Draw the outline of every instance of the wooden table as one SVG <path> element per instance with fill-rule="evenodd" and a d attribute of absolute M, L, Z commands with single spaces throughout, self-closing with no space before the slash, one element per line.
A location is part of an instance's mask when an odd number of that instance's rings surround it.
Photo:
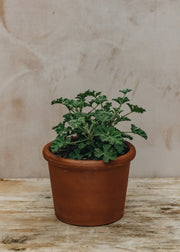
<path fill-rule="evenodd" d="M 166 179 L 130 179 L 128 187 L 125 216 L 122 219 L 112 224 L 98 227 L 81 227 L 69 225 L 61 222 L 56 219 L 53 208 L 49 179 L 0 179 L 0 251 L 6 252 L 6 251 L 69 252 L 98 252 L 141 251 L 145 252 L 162 251 L 175 251 L 180 252 L 180 178 L 168 178 Z"/>

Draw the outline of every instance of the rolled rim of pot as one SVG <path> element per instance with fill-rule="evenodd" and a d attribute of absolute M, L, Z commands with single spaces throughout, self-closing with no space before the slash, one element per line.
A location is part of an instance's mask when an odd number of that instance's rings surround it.
<path fill-rule="evenodd" d="M 119 156 L 116 160 L 112 160 L 107 163 L 106 163 L 102 160 L 77 160 L 65 158 L 59 156 L 54 154 L 50 151 L 50 148 L 51 142 L 50 142 L 44 146 L 43 151 L 43 155 L 46 160 L 50 163 L 54 164 L 55 166 L 70 170 L 80 169 L 81 170 L 85 170 L 83 169 L 90 170 L 97 170 L 113 168 L 123 166 L 126 164 L 130 163 L 131 160 L 133 160 L 136 154 L 136 150 L 134 146 L 130 143 L 126 141 L 125 142 L 129 148 L 129 150 L 126 154 Z"/>

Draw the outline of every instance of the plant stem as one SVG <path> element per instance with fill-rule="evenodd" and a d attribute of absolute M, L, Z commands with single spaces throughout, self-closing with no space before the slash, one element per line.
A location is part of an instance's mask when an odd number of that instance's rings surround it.
<path fill-rule="evenodd" d="M 123 103 L 121 103 L 118 109 L 119 112 Z M 122 98 L 124 99 L 125 95 L 125 93 Z"/>
<path fill-rule="evenodd" d="M 112 121 L 111 125 L 113 125 L 113 122 L 117 115 L 119 114 L 121 107 L 123 103 L 121 103 L 117 110 L 114 114 L 111 119 Z M 122 100 L 125 96 L 125 93 L 122 98 Z"/>
<path fill-rule="evenodd" d="M 96 109 L 99 105 L 100 104 L 96 104 L 96 106 L 92 108 L 93 109 L 88 112 L 89 113 L 90 113 Z"/>
<path fill-rule="evenodd" d="M 74 145 L 78 143 L 84 142 L 88 140 L 89 139 L 86 139 L 77 141 L 73 142 L 71 142 L 68 144 Z"/>
<path fill-rule="evenodd" d="M 127 113 L 121 117 L 121 118 L 125 117 L 130 114 L 134 112 L 130 112 L 128 113 Z"/>

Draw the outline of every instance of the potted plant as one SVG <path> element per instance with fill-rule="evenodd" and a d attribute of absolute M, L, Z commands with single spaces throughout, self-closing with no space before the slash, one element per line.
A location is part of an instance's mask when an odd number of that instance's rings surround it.
<path fill-rule="evenodd" d="M 131 133 L 137 134 L 146 139 L 147 135 L 143 130 L 133 124 L 130 125 L 130 130 L 125 131 L 117 127 L 118 123 L 131 120 L 128 116 L 133 113 L 142 113 L 146 110 L 136 105 L 131 104 L 127 95 L 131 89 L 120 90 L 120 96 L 108 102 L 107 96 L 95 91 L 87 90 L 86 92 L 78 94 L 75 99 L 61 98 L 53 100 L 51 104 L 64 104 L 69 111 L 63 115 L 64 120 L 52 129 L 56 131 L 57 135 L 55 140 L 47 144 L 43 149 L 43 156 L 48 161 L 52 191 L 55 211 L 57 218 L 66 223 L 85 226 L 96 226 L 111 223 L 123 217 L 128 178 L 130 162 L 135 156 L 135 147 L 124 139 L 133 140 Z M 128 111 L 124 113 L 125 104 Z"/>

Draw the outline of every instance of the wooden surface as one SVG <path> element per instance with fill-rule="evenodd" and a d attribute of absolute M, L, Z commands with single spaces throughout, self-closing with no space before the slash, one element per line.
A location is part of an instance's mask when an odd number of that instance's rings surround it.
<path fill-rule="evenodd" d="M 180 178 L 169 178 L 167 179 L 130 179 L 128 189 L 125 214 L 123 218 L 117 222 L 109 225 L 98 227 L 79 227 L 66 224 L 58 221 L 54 215 L 49 179 L 32 179 L 0 180 L 0 251 L 6 252 L 6 251 L 69 252 L 95 252 L 140 251 L 144 252 L 149 251 L 175 251 L 180 252 Z"/>

